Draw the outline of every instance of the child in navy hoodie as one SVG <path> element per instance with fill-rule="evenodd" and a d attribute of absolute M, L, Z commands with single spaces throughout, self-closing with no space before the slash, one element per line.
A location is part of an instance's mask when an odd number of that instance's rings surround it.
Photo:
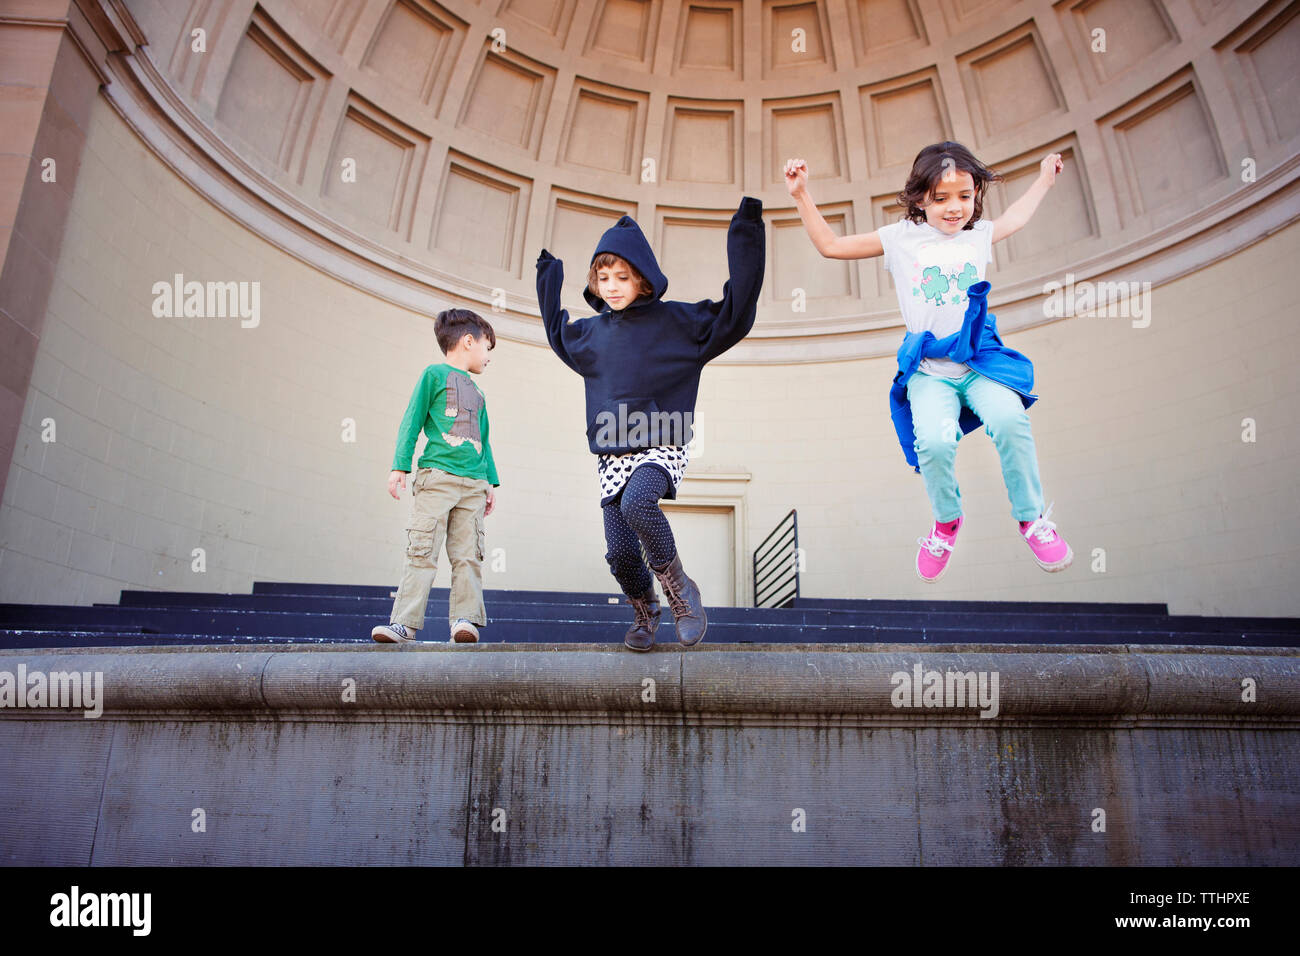
<path fill-rule="evenodd" d="M 629 649 L 650 650 L 661 612 L 649 572 L 658 578 L 672 609 L 678 641 L 689 647 L 703 638 L 708 623 L 697 585 L 685 574 L 669 525 L 657 501 L 675 498 L 685 470 L 700 375 L 705 364 L 739 342 L 752 328 L 764 272 L 765 238 L 761 201 L 745 196 L 731 221 L 727 239 L 729 277 L 720 300 L 689 303 L 662 299 L 669 284 L 637 222 L 626 215 L 604 233 L 591 259 L 584 298 L 599 314 L 573 321 L 561 306 L 563 264 L 543 248 L 537 260 L 537 295 L 549 343 L 562 361 L 585 379 L 587 440 L 597 460 L 609 567 L 634 609 L 635 622 L 624 638 Z"/>

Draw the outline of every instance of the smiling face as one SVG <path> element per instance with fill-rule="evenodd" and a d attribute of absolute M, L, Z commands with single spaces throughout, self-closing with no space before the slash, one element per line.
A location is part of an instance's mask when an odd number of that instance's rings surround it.
<path fill-rule="evenodd" d="M 948 168 L 931 189 L 923 207 L 928 224 L 948 235 L 953 235 L 961 231 L 973 216 L 975 204 L 975 186 L 973 177 L 968 172 Z"/>
<path fill-rule="evenodd" d="M 596 294 L 616 311 L 620 311 L 629 305 L 639 296 L 640 276 L 621 258 L 610 265 L 597 267 L 596 272 Z"/>

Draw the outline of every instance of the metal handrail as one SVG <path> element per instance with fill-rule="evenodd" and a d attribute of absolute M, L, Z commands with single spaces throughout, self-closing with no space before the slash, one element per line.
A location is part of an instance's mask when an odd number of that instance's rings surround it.
<path fill-rule="evenodd" d="M 757 547 L 753 556 L 754 607 L 788 607 L 799 597 L 798 536 L 796 509 L 792 509 Z"/>

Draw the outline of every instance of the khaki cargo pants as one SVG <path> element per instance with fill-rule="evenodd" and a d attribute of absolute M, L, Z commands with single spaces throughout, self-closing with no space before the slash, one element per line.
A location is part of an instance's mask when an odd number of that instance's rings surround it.
<path fill-rule="evenodd" d="M 417 629 L 423 627 L 429 593 L 436 573 L 437 561 L 445 539 L 447 555 L 451 563 L 450 623 L 463 618 L 478 626 L 486 625 L 482 583 L 482 563 L 485 556 L 484 515 L 487 491 L 493 486 L 487 480 L 461 477 L 433 468 L 420 468 L 411 478 L 413 502 L 404 567 L 390 620 Z"/>

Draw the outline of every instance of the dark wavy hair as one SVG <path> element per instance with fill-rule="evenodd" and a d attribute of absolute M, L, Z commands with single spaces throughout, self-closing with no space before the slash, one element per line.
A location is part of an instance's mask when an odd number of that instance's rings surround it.
<path fill-rule="evenodd" d="M 969 173 L 974 181 L 974 206 L 972 218 L 963 228 L 969 230 L 981 218 L 986 190 L 989 183 L 1002 181 L 1003 177 L 983 164 L 963 145 L 953 142 L 944 142 L 925 147 L 918 153 L 904 189 L 898 194 L 897 202 L 905 211 L 905 217 L 915 223 L 924 224 L 926 220 L 923 204 L 942 179 L 948 169 Z"/>
<path fill-rule="evenodd" d="M 471 310 L 455 308 L 439 312 L 435 321 L 435 334 L 440 348 L 445 355 L 467 332 L 480 340 L 485 334 L 489 341 L 489 348 L 494 348 L 496 343 L 495 333 L 490 323 Z"/>

